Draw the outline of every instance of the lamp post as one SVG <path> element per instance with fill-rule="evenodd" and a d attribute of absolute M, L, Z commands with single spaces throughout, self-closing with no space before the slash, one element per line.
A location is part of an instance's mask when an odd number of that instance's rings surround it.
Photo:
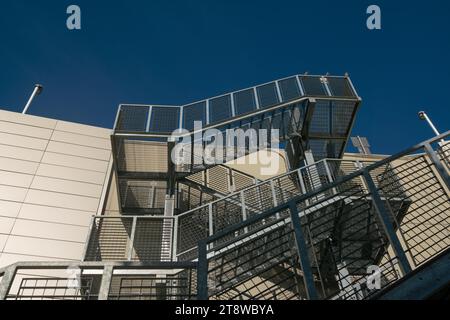
<path fill-rule="evenodd" d="M 427 121 L 427 122 L 432 129 L 433 131 L 437 136 L 441 134 L 439 132 L 430 119 L 424 111 L 421 111 L 418 113 L 419 119 Z M 443 143 L 445 142 L 444 139 L 440 139 L 441 143 Z"/>
<path fill-rule="evenodd" d="M 22 114 L 26 114 L 27 111 L 35 97 L 41 93 L 43 89 L 43 86 L 39 84 L 36 84 L 34 88 L 33 92 L 24 108 L 22 112 Z"/>

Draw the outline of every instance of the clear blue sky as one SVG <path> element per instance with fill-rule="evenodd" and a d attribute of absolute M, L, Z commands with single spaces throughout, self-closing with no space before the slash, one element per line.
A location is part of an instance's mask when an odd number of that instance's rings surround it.
<path fill-rule="evenodd" d="M 181 104 L 298 73 L 308 72 L 318 74 L 329 72 L 338 75 L 349 73 L 363 101 L 353 133 L 368 137 L 373 152 L 390 154 L 432 136 L 431 130 L 417 118 L 417 111 L 425 109 L 442 132 L 450 129 L 450 104 L 447 98 L 450 90 L 450 4 L 449 0 L 409 1 L 319 0 L 271 1 L 213 0 L 205 1 L 98 1 L 90 0 L 56 1 L 44 0 L 38 1 L 2 0 L 0 6 L 0 108 L 21 111 L 35 83 L 41 83 L 46 87 L 28 113 L 111 128 L 119 103 L 142 103 Z M 382 31 L 369 31 L 366 27 L 366 7 L 371 4 L 380 5 L 382 12 Z M 71 4 L 80 5 L 82 13 L 82 31 L 69 31 L 66 27 L 66 7 Z"/>

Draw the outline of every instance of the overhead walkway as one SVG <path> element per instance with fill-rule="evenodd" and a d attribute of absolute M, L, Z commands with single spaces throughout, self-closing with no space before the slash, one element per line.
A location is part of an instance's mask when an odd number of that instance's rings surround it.
<path fill-rule="evenodd" d="M 178 190 L 177 183 L 191 180 L 192 176 L 244 155 L 271 147 L 270 143 L 254 148 L 246 145 L 243 151 L 228 147 L 221 155 L 215 154 L 215 163 L 208 163 L 202 155 L 206 142 L 201 138 L 207 130 L 212 129 L 225 134 L 227 130 L 238 129 L 267 129 L 269 133 L 271 129 L 279 129 L 279 143 L 285 147 L 291 168 L 298 168 L 304 164 L 304 152 L 310 149 L 316 161 L 326 158 L 339 159 L 342 155 L 361 100 L 358 96 L 349 77 L 298 75 L 181 106 L 141 105 L 121 105 L 118 111 L 112 137 L 113 152 L 121 202 L 120 206 L 123 213 L 140 213 L 139 208 L 130 208 L 123 200 L 124 196 L 132 198 L 151 183 L 167 191 L 159 196 L 159 203 L 165 203 L 166 196 L 175 197 Z M 180 164 L 173 164 L 170 154 L 179 143 L 183 144 L 183 156 L 185 160 Z M 166 205 L 150 210 L 143 209 L 144 213 L 160 213 L 168 206 L 175 215 L 185 210 L 175 204 Z M 194 128 L 194 121 L 199 121 L 203 124 L 201 129 Z"/>

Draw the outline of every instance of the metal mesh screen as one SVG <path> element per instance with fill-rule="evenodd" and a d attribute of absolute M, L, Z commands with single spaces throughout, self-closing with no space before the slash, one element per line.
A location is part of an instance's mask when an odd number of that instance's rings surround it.
<path fill-rule="evenodd" d="M 348 79 L 344 78 L 331 77 L 327 77 L 327 79 L 331 93 L 333 96 L 346 97 L 355 97 L 355 95 L 352 89 Z"/>
<path fill-rule="evenodd" d="M 121 131 L 130 131 L 145 132 L 146 130 L 149 110 L 149 106 L 130 106 L 122 105 L 120 108 L 118 121 L 116 125 L 116 130 Z"/>
<path fill-rule="evenodd" d="M 234 93 L 234 103 L 236 114 L 239 115 L 252 111 L 256 109 L 256 105 L 254 91 L 253 89 L 249 89 L 247 90 L 240 91 Z"/>
<path fill-rule="evenodd" d="M 287 101 L 298 98 L 301 96 L 301 92 L 299 86 L 298 88 L 298 83 L 296 77 L 291 77 L 293 78 L 290 78 L 278 81 L 283 101 Z"/>
<path fill-rule="evenodd" d="M 260 108 L 270 107 L 268 106 L 274 105 L 280 102 L 279 100 L 275 83 L 270 83 L 265 85 L 257 87 L 257 91 L 259 103 Z"/>
<path fill-rule="evenodd" d="M 149 130 L 152 132 L 157 132 L 170 133 L 179 128 L 179 124 L 180 108 L 178 107 L 157 107 L 153 106 L 152 111 L 150 125 Z"/>
<path fill-rule="evenodd" d="M 222 120 L 228 119 L 232 117 L 231 102 L 231 95 L 226 95 L 224 96 L 212 99 L 209 102 L 209 107 L 210 123 L 214 123 L 219 121 Z"/>
<path fill-rule="evenodd" d="M 305 95 L 316 96 L 326 96 L 328 95 L 320 77 L 305 76 L 301 76 L 300 79 L 305 92 Z"/>
<path fill-rule="evenodd" d="M 207 122 L 206 115 L 206 103 L 207 102 L 203 101 L 201 102 L 189 105 L 183 107 L 183 128 L 188 130 L 192 130 L 194 127 L 194 121 L 201 121 L 204 127 L 204 124 L 205 126 Z"/>

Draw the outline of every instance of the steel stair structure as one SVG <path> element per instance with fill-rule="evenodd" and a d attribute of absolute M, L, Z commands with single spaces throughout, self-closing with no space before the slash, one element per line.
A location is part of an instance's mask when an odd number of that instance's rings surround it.
<path fill-rule="evenodd" d="M 423 299 L 447 296 L 450 241 L 449 229 L 450 217 L 450 145 L 442 141 L 450 135 L 450 131 L 379 161 L 354 161 L 341 159 L 360 101 L 348 77 L 299 75 L 184 106 L 120 105 L 111 141 L 115 163 L 114 172 L 120 200 L 121 215 L 115 216 L 99 215 L 93 218 L 82 261 L 74 264 L 82 270 L 82 287 L 57 299 L 168 299 L 257 300 L 322 299 L 345 300 L 380 299 Z M 236 152 L 219 163 L 210 164 L 200 161 L 176 164 L 171 161 L 170 153 L 182 140 L 179 135 L 174 139 L 170 132 L 184 127 L 188 129 L 181 133 L 193 143 L 196 131 L 188 125 L 199 118 L 207 124 L 200 132 L 212 127 L 220 131 L 236 128 L 273 128 L 281 130 L 280 139 L 289 160 L 289 170 L 262 181 L 223 164 L 238 157 Z M 46 270 L 53 275 L 43 279 L 65 279 L 62 274 L 68 263 L 17 263 L 0 271 L 0 299 L 42 298 L 32 286 L 45 286 L 39 281 L 21 274 L 34 274 L 29 270 Z M 185 149 L 190 160 L 199 156 L 193 147 Z M 245 149 L 245 156 L 259 150 Z"/>
<path fill-rule="evenodd" d="M 176 200 L 179 184 L 191 184 L 194 177 L 200 172 L 213 171 L 219 165 L 260 150 L 273 147 L 269 143 L 262 146 L 258 144 L 255 149 L 248 145 L 242 150 L 227 148 L 222 155 L 216 154 L 215 163 L 206 163 L 202 153 L 207 144 L 203 135 L 212 130 L 224 134 L 230 130 L 266 129 L 270 135 L 272 129 L 280 130 L 278 143 L 285 144 L 291 168 L 298 168 L 304 163 L 306 150 L 311 150 L 316 160 L 324 158 L 341 158 L 361 100 L 358 96 L 349 77 L 298 75 L 182 106 L 138 105 L 120 105 L 111 137 L 117 183 L 119 187 L 121 212 L 125 214 L 163 214 L 171 216 L 185 211 L 177 205 Z M 159 191 L 157 205 L 145 208 L 129 207 L 126 199 L 138 199 L 146 194 L 150 184 L 156 184 Z M 172 151 L 182 144 L 184 161 L 179 165 L 172 162 Z M 194 128 L 194 121 L 201 121 L 203 128 Z"/>

